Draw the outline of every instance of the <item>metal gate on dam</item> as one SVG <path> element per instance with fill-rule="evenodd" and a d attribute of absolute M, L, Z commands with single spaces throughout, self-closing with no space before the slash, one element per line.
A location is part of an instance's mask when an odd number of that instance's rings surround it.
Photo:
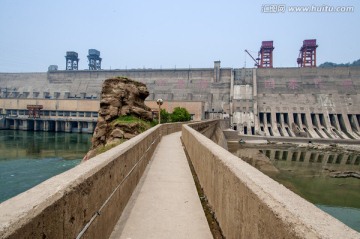
<path fill-rule="evenodd" d="M 232 126 L 238 133 L 246 135 L 259 135 L 285 137 L 300 137 L 338 139 L 360 139 L 360 95 L 360 67 L 344 67 L 322 68 L 315 67 L 293 68 L 222 68 L 219 61 L 214 61 L 214 68 L 162 69 L 149 69 L 62 71 L 55 70 L 44 73 L 0 73 L 0 91 L 1 127 L 28 130 L 53 130 L 83 132 L 91 132 L 97 117 L 97 112 L 99 108 L 101 85 L 104 80 L 111 77 L 124 76 L 145 83 L 151 93 L 145 102 L 152 107 L 157 98 L 162 98 L 165 102 L 164 107 L 171 110 L 175 106 L 185 106 L 193 116 L 193 120 L 224 118 L 229 118 Z M 32 123 L 25 123 L 30 120 L 26 105 L 43 105 L 42 115 Z"/>

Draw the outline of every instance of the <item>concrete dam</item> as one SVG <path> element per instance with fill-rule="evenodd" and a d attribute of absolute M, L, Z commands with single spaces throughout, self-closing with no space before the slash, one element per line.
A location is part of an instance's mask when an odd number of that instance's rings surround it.
<path fill-rule="evenodd" d="M 165 102 L 163 107 L 169 111 L 178 105 L 187 108 L 194 120 L 230 118 L 232 126 L 239 134 L 286 137 L 307 137 L 317 139 L 360 139 L 360 95 L 360 67 L 345 67 L 323 68 L 310 67 L 298 68 L 222 68 L 219 61 L 214 61 L 214 68 L 164 69 L 144 69 L 84 71 L 50 71 L 43 73 L 0 73 L 0 110 L 2 119 L 0 124 L 2 128 L 33 130 L 77 132 L 92 132 L 96 121 L 102 82 L 109 77 L 124 76 L 145 83 L 151 93 L 146 102 L 149 107 L 157 109 L 156 99 L 162 98 Z M 39 118 L 29 117 L 28 105 L 42 105 L 41 113 Z"/>

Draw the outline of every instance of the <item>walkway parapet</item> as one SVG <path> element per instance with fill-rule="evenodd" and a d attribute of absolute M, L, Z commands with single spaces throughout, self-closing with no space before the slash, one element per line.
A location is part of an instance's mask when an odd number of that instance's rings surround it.
<path fill-rule="evenodd" d="M 156 126 L 133 138 L 61 174 L 49 179 L 27 191 L 0 204 L 0 238 L 108 238 L 120 216 L 148 163 L 162 135 L 169 134 L 181 130 L 181 123 L 157 125 Z"/>
<path fill-rule="evenodd" d="M 221 147 L 194 129 L 204 128 L 206 123 L 201 122 L 182 126 L 182 139 L 203 190 L 225 237 L 230 238 L 326 238 L 360 238 L 360 234 L 355 231 L 283 186 Z"/>

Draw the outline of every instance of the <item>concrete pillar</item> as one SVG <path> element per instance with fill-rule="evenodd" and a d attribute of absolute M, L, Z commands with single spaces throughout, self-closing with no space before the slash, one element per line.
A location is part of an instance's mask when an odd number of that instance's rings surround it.
<path fill-rule="evenodd" d="M 221 61 L 214 61 L 214 82 L 219 82 L 220 80 L 220 69 Z"/>
<path fill-rule="evenodd" d="M 311 152 L 306 152 L 305 154 L 304 161 L 304 165 L 308 165 L 310 160 Z"/>
<path fill-rule="evenodd" d="M 14 129 L 18 129 L 19 127 L 19 123 L 17 119 L 14 119 Z"/>
<path fill-rule="evenodd" d="M 329 154 L 324 154 L 323 161 L 322 160 L 322 164 L 324 167 L 327 163 L 329 156 Z"/>
<path fill-rule="evenodd" d="M 359 122 L 358 122 L 355 114 L 352 114 L 351 116 L 351 120 L 353 125 L 355 129 L 355 130 L 359 132 L 360 130 Z"/>
<path fill-rule="evenodd" d="M 253 88 L 252 86 L 253 94 L 253 105 L 254 123 L 254 128 L 255 134 L 260 131 L 260 129 L 259 124 L 260 126 L 259 119 L 258 105 L 257 98 L 258 100 L 257 93 L 257 79 L 256 72 L 257 74 L 255 67 L 252 71 L 252 78 Z"/>
<path fill-rule="evenodd" d="M 271 121 L 273 121 L 268 123 L 271 125 L 274 136 L 281 136 L 279 132 L 277 127 L 276 116 L 276 112 L 272 110 L 271 113 Z"/>
<path fill-rule="evenodd" d="M 308 132 L 312 138 L 322 138 L 314 131 L 313 127 L 314 129 L 314 127 L 312 123 L 311 116 L 309 112 L 305 113 L 305 116 L 307 128 Z"/>
<path fill-rule="evenodd" d="M 352 131 L 352 130 L 349 119 L 346 113 L 342 113 L 342 115 L 341 113 L 342 117 L 344 125 L 344 126 L 347 132 L 351 133 Z"/>
<path fill-rule="evenodd" d="M 266 136 L 271 136 L 271 135 L 268 129 L 267 116 L 267 112 L 264 112 L 263 115 L 263 122 L 264 132 Z"/>
<path fill-rule="evenodd" d="M 320 120 L 319 114 L 315 114 L 315 123 L 316 127 L 320 130 L 322 127 Z"/>
<path fill-rule="evenodd" d="M 286 161 L 292 161 L 292 156 L 294 152 L 288 151 L 288 155 L 287 156 Z"/>
<path fill-rule="evenodd" d="M 28 129 L 28 121 L 26 120 L 22 120 L 22 130 L 23 130 L 27 131 Z"/>
<path fill-rule="evenodd" d="M 280 113 L 280 124 L 283 131 L 284 136 L 286 136 L 291 137 L 292 135 L 287 132 L 286 127 L 287 127 L 289 128 L 287 124 L 286 125 L 285 120 L 284 113 Z"/>
<path fill-rule="evenodd" d="M 60 122 L 59 121 L 55 121 L 55 132 L 58 132 L 59 130 L 59 126 Z"/>
<path fill-rule="evenodd" d="M 71 122 L 70 121 L 66 121 L 65 123 L 65 127 L 64 131 L 67 132 L 71 132 Z"/>
<path fill-rule="evenodd" d="M 38 121 L 34 119 L 34 131 L 38 131 Z"/>
<path fill-rule="evenodd" d="M 324 114 L 324 119 L 325 127 L 330 130 L 331 128 L 331 123 L 329 113 L 328 112 Z"/>
<path fill-rule="evenodd" d="M 359 136 L 354 133 L 351 126 L 349 119 L 349 118 L 346 113 L 343 113 L 342 116 L 344 122 L 344 126 L 349 136 L 350 136 L 354 139 L 359 139 Z"/>
<path fill-rule="evenodd" d="M 45 120 L 43 122 L 43 131 L 49 131 L 49 122 Z"/>
<path fill-rule="evenodd" d="M 276 159 L 275 158 L 275 152 L 277 151 L 273 150 L 270 150 L 270 154 L 269 158 L 272 160 Z"/>
<path fill-rule="evenodd" d="M 82 131 L 82 122 L 78 121 L 80 122 L 76 122 L 78 123 L 78 132 L 81 133 Z"/>
<path fill-rule="evenodd" d="M 89 122 L 88 125 L 88 133 L 93 133 L 94 131 L 95 126 L 93 126 L 97 123 Z"/>
<path fill-rule="evenodd" d="M 343 156 L 342 160 L 340 164 L 343 165 L 345 165 L 350 156 L 348 155 L 343 155 Z"/>
<path fill-rule="evenodd" d="M 295 123 L 294 124 L 294 119 L 293 114 L 290 110 L 288 113 L 288 117 L 289 129 L 290 130 L 292 135 L 295 136 L 294 130 L 293 127 Z"/>

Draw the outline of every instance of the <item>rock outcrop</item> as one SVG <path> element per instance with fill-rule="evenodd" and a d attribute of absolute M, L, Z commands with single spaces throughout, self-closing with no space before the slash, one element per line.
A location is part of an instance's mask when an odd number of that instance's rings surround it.
<path fill-rule="evenodd" d="M 149 128 L 149 126 L 143 123 L 152 121 L 152 114 L 151 109 L 144 104 L 144 101 L 149 94 L 149 92 L 145 84 L 123 77 L 118 77 L 105 80 L 103 84 L 98 118 L 97 123 L 92 140 L 92 148 L 84 158 L 84 160 L 88 159 L 96 155 L 98 147 L 104 147 L 110 145 L 115 145 L 123 141 L 131 138 Z M 127 120 L 129 117 L 133 117 L 130 119 L 140 119 L 138 120 Z"/>

